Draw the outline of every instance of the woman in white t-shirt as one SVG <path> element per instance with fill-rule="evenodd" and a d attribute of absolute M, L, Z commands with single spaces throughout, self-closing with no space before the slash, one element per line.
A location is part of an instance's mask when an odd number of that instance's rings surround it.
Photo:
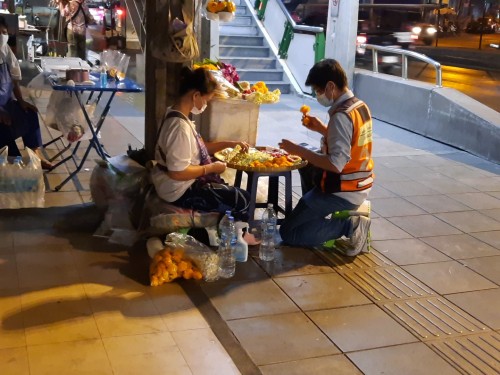
<path fill-rule="evenodd" d="M 240 145 L 246 150 L 250 146 L 246 143 L 236 141 L 204 142 L 196 130 L 194 123 L 189 119 L 189 115 L 202 113 L 213 96 L 216 84 L 209 72 L 202 68 L 194 70 L 184 67 L 181 73 L 178 99 L 172 107 L 168 108 L 160 126 L 155 152 L 156 165 L 152 172 L 152 180 L 159 197 L 166 201 L 182 207 L 205 211 L 216 211 L 222 214 L 227 210 L 231 210 L 236 219 L 246 220 L 249 200 L 249 194 L 244 190 L 225 184 L 219 175 L 226 170 L 226 164 L 219 161 L 212 162 L 210 155 L 225 148 Z"/>

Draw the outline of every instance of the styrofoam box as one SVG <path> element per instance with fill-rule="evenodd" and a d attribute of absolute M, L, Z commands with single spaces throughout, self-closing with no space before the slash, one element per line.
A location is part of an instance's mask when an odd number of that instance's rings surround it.
<path fill-rule="evenodd" d="M 200 133 L 205 141 L 219 141 L 230 140 L 245 141 L 254 147 L 256 143 L 258 127 L 259 105 L 244 100 L 220 99 L 214 99 L 209 102 L 207 109 L 203 113 L 201 117 Z"/>

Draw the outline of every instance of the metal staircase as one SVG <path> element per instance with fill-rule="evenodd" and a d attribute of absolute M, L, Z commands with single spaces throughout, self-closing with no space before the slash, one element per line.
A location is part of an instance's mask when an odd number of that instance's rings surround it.
<path fill-rule="evenodd" d="M 126 5 L 128 14 L 131 20 L 137 36 L 139 41 L 142 52 L 143 52 L 146 44 L 146 18 L 145 20 L 146 12 L 146 0 L 125 0 Z"/>
<path fill-rule="evenodd" d="M 250 11 L 246 5 L 245 0 L 235 0 L 237 7 L 235 19 L 231 22 L 227 23 L 221 23 L 219 30 L 219 59 L 235 66 L 240 76 L 240 80 L 247 81 L 254 83 L 258 81 L 264 81 L 270 90 L 278 89 L 285 94 L 290 93 L 291 86 L 287 79 L 285 74 L 272 50 L 268 45 L 260 29 Z"/>

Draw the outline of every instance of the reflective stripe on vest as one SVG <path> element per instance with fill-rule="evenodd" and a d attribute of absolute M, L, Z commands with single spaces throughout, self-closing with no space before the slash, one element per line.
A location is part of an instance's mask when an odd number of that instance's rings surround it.
<path fill-rule="evenodd" d="M 351 143 L 351 147 L 350 160 L 344 167 L 341 173 L 337 174 L 332 172 L 322 171 L 319 187 L 325 192 L 354 191 L 359 191 L 367 189 L 371 187 L 373 183 L 373 159 L 371 158 L 372 150 L 372 122 L 371 115 L 368 108 L 365 103 L 354 97 L 345 101 L 334 113 L 340 112 L 347 113 L 353 124 L 353 131 Z"/>

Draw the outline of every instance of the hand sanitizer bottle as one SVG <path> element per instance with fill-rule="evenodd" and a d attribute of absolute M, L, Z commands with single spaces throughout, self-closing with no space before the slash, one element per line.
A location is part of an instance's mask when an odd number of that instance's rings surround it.
<path fill-rule="evenodd" d="M 235 256 L 235 260 L 238 262 L 246 262 L 248 258 L 248 245 L 244 239 L 243 238 L 243 229 L 247 227 L 247 231 L 249 227 L 248 223 L 242 222 L 236 222 L 235 225 L 237 233 L 237 242 L 235 248 L 234 254 Z"/>

